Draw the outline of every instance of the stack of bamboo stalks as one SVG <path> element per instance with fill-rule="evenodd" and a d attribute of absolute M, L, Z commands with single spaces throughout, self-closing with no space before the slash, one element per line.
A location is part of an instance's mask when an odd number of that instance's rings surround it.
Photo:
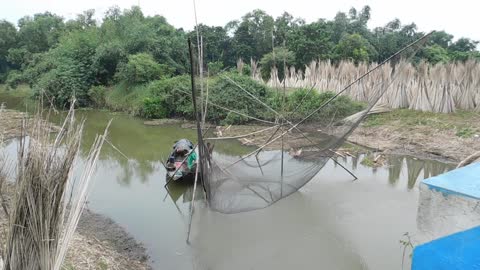
<path fill-rule="evenodd" d="M 97 137 L 83 165 L 80 177 L 73 178 L 73 168 L 79 152 L 83 128 L 83 122 L 77 123 L 74 119 L 73 105 L 60 131 L 54 136 L 50 133 L 49 122 L 43 120 L 42 116 L 39 112 L 32 121 L 24 121 L 23 134 L 19 142 L 18 151 L 17 170 L 14 176 L 14 195 L 11 203 L 8 207 L 2 203 L 8 218 L 8 228 L 5 248 L 2 255 L 4 263 L 4 270 L 37 269 L 49 269 L 60 270 L 66 254 L 67 249 L 72 238 L 85 205 L 92 175 L 107 132 Z M 0 188 L 5 181 L 5 177 L 0 177 Z M 0 169 L 5 164 L 3 160 Z"/>
<path fill-rule="evenodd" d="M 400 108 L 408 108 L 415 110 L 444 113 L 451 113 L 458 109 L 463 110 L 473 110 L 480 111 L 480 63 L 472 59 L 463 63 L 462 62 L 431 65 L 425 62 L 419 63 L 416 67 L 405 61 L 400 61 L 394 68 L 390 65 L 385 65 L 375 72 L 366 77 L 346 91 L 345 94 L 357 101 L 367 101 L 375 92 L 389 86 L 388 90 L 379 102 L 395 109 Z M 270 79 L 265 83 L 271 87 L 285 86 L 289 88 L 304 88 L 315 87 L 319 92 L 330 91 L 338 91 L 376 65 L 376 63 L 369 64 L 365 63 L 354 64 L 350 61 L 342 61 L 336 65 L 328 61 L 313 61 L 305 67 L 305 72 L 291 67 L 284 80 L 280 80 L 277 69 L 272 68 Z M 255 63 L 255 72 L 251 75 L 257 80 L 261 82 L 260 69 Z"/>

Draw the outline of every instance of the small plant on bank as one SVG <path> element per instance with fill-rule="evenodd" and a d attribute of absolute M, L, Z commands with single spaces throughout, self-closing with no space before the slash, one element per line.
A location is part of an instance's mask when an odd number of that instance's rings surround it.
<path fill-rule="evenodd" d="M 408 248 L 412 249 L 414 248 L 411 237 L 408 232 L 407 232 L 403 234 L 404 239 L 399 240 L 400 244 L 403 246 L 402 261 L 402 269 L 404 269 L 404 264 L 406 252 Z M 411 260 L 412 254 L 410 252 L 409 257 Z"/>
<path fill-rule="evenodd" d="M 474 130 L 470 127 L 460 128 L 456 133 L 456 136 L 463 138 L 470 138 L 474 136 L 475 134 L 475 130 Z"/>
<path fill-rule="evenodd" d="M 369 167 L 375 167 L 375 162 L 372 155 L 366 155 L 361 162 L 362 165 Z"/>

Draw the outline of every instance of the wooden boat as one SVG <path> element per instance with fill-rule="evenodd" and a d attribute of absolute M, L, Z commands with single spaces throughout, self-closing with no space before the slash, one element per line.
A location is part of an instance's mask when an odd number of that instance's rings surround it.
<path fill-rule="evenodd" d="M 173 144 L 173 150 L 165 164 L 166 170 L 167 168 L 166 181 L 168 182 L 172 181 L 176 182 L 183 181 L 181 182 L 193 183 L 195 178 L 196 164 L 197 160 L 197 156 L 195 152 L 193 144 L 189 140 L 185 139 L 181 139 Z"/>

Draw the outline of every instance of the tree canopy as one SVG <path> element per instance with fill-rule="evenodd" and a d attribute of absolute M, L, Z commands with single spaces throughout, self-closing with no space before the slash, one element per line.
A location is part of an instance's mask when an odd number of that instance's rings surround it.
<path fill-rule="evenodd" d="M 81 13 L 74 19 L 68 20 L 49 12 L 22 17 L 16 25 L 0 19 L 0 83 L 6 82 L 13 87 L 19 83 L 27 83 L 35 89 L 49 94 L 59 104 L 66 104 L 70 96 L 75 93 L 83 105 L 89 103 L 88 90 L 96 86 L 109 86 L 120 83 L 131 85 L 147 84 L 151 81 L 185 74 L 189 68 L 186 38 L 190 37 L 197 46 L 197 31 L 202 37 L 205 70 L 217 73 L 222 70 L 234 67 L 240 57 L 247 63 L 252 59 L 258 62 L 265 78 L 269 76 L 271 68 L 275 65 L 283 76 L 283 62 L 300 70 L 314 60 L 350 60 L 354 62 L 380 62 L 424 34 L 418 30 L 414 23 L 404 24 L 397 18 L 383 26 L 372 29 L 367 27 L 371 14 L 371 8 L 366 6 L 359 10 L 352 8 L 347 12 L 338 12 L 332 20 L 319 19 L 309 23 L 286 12 L 276 18 L 261 10 L 253 10 L 237 20 L 233 20 L 224 26 L 210 26 L 202 24 L 190 31 L 175 28 L 162 16 L 145 16 L 139 7 L 134 6 L 123 11 L 116 7 L 110 8 L 99 21 L 95 20 L 95 10 L 88 10 Z M 425 48 L 417 55 L 417 61 L 422 59 L 431 63 L 466 60 L 472 58 L 480 59 L 480 54 L 477 49 L 478 42 L 465 37 L 455 40 L 452 35 L 443 31 L 433 33 Z"/>

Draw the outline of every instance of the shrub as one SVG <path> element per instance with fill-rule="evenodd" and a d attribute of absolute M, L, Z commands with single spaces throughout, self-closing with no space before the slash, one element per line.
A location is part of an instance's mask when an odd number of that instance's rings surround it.
<path fill-rule="evenodd" d="M 158 96 L 156 97 L 149 97 L 145 98 L 143 102 L 142 115 L 143 117 L 151 119 L 154 118 L 165 118 L 168 116 L 167 111 L 166 104 L 164 98 Z"/>
<path fill-rule="evenodd" d="M 250 120 L 246 117 L 235 113 L 229 112 L 226 117 L 222 122 L 223 125 L 227 125 L 242 124 L 246 123 Z"/>
<path fill-rule="evenodd" d="M 193 118 L 193 110 L 191 98 L 191 91 L 190 76 L 178 76 L 176 77 L 170 78 L 162 80 L 154 81 L 147 85 L 148 95 L 154 97 L 161 97 L 164 101 L 166 111 L 168 116 L 173 117 L 182 117 Z"/>
<path fill-rule="evenodd" d="M 290 117 L 292 117 L 298 120 L 306 116 L 324 104 L 333 97 L 335 96 L 335 93 L 330 91 L 319 93 L 317 91 L 308 89 L 298 89 L 286 97 L 286 112 L 296 112 Z M 358 102 L 352 101 L 349 97 L 341 95 L 337 97 L 331 102 L 316 113 L 308 120 L 323 121 L 331 121 L 333 117 L 336 120 L 341 119 L 360 111 L 364 108 L 364 105 Z M 294 110 L 298 107 L 298 110 Z"/>
<path fill-rule="evenodd" d="M 212 76 L 217 75 L 223 68 L 223 63 L 221 61 L 218 61 L 214 62 L 209 62 L 207 66 L 208 68 L 209 75 Z"/>
<path fill-rule="evenodd" d="M 272 118 L 271 112 L 270 112 L 262 105 L 248 97 L 246 93 L 224 76 L 232 79 L 237 84 L 248 91 L 253 95 L 263 102 L 266 102 L 270 92 L 267 87 L 261 84 L 247 76 L 241 75 L 235 72 L 231 72 L 212 80 L 209 89 L 209 101 L 232 110 L 238 111 L 254 117 L 263 118 Z M 208 119 L 217 122 L 227 118 L 229 112 L 225 110 L 209 105 L 207 116 Z M 233 122 L 233 115 L 229 117 Z"/>
<path fill-rule="evenodd" d="M 9 72 L 8 75 L 6 79 L 6 83 L 9 88 L 16 89 L 19 84 L 25 81 L 24 80 L 22 73 L 16 70 L 13 70 Z"/>
<path fill-rule="evenodd" d="M 140 85 L 132 87 L 128 87 L 125 83 L 121 83 L 114 86 L 111 91 L 106 92 L 106 106 L 110 109 L 118 111 L 122 111 L 127 112 L 133 115 L 141 115 L 143 106 L 143 102 L 146 97 L 149 97 L 146 85 Z"/>
<path fill-rule="evenodd" d="M 106 103 L 106 99 L 107 89 L 105 86 L 93 86 L 88 92 L 88 96 L 93 105 L 100 108 L 105 107 Z"/>
<path fill-rule="evenodd" d="M 262 79 L 267 80 L 270 78 L 271 71 L 274 66 L 278 69 L 278 75 L 281 80 L 285 77 L 284 64 L 284 60 L 287 66 L 292 65 L 295 61 L 295 57 L 294 53 L 284 48 L 276 47 L 273 52 L 268 53 L 264 55 L 260 61 Z"/>
<path fill-rule="evenodd" d="M 157 63 L 151 55 L 147 53 L 140 53 L 138 54 L 128 56 L 128 63 L 119 63 L 117 73 L 115 76 L 118 81 L 123 81 L 131 85 L 145 83 L 150 81 L 168 77 L 174 72 L 168 66 Z"/>

